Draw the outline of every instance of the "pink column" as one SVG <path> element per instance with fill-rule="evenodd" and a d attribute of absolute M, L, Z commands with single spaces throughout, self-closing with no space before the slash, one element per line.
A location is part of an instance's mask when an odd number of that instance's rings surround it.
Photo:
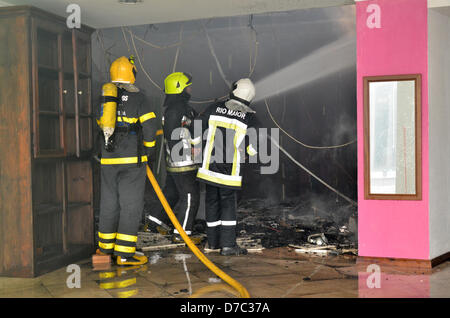
<path fill-rule="evenodd" d="M 378 286 L 376 286 L 374 275 L 373 273 L 363 272 L 358 272 L 358 298 L 426 298 L 430 297 L 430 275 L 405 274 L 407 275 L 387 273 L 381 270 L 379 278 Z"/>
<path fill-rule="evenodd" d="M 357 100 L 358 142 L 358 216 L 359 256 L 419 259 L 429 259 L 429 204 L 428 143 L 428 35 L 427 18 L 427 0 L 370 0 L 357 3 Z M 363 103 L 363 76 L 370 76 L 409 74 L 418 73 L 422 74 L 422 161 L 423 199 L 420 201 L 364 200 Z M 381 9 L 380 28 L 369 28 L 367 21 L 374 11 L 370 5 L 376 5 Z"/>

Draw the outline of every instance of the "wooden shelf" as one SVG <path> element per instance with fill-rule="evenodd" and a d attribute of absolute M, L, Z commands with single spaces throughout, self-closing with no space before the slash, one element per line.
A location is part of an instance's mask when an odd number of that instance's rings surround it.
<path fill-rule="evenodd" d="M 84 72 L 79 72 L 78 75 L 80 79 L 90 79 L 93 77 L 89 74 Z"/>
<path fill-rule="evenodd" d="M 74 74 L 73 72 L 65 71 L 63 73 L 64 79 L 74 79 Z"/>
<path fill-rule="evenodd" d="M 94 115 L 93 114 L 81 113 L 79 115 L 80 118 L 94 118 Z M 75 118 L 76 115 L 73 113 L 65 113 L 66 118 Z"/>
<path fill-rule="evenodd" d="M 63 206 L 62 202 L 60 203 L 43 203 L 35 205 L 34 209 L 36 213 L 37 216 L 39 216 L 51 213 L 62 213 L 63 211 Z"/>
<path fill-rule="evenodd" d="M 46 254 L 42 254 L 38 259 L 36 263 L 37 267 L 37 274 L 40 275 L 48 272 L 52 270 L 57 269 L 68 264 L 75 263 L 81 259 L 85 259 L 91 256 L 95 252 L 94 243 L 90 244 L 68 244 L 68 248 L 66 252 L 62 251 L 58 253 Z"/>
<path fill-rule="evenodd" d="M 41 150 L 39 154 L 34 158 L 37 159 L 53 159 L 51 158 L 58 159 L 65 158 L 64 150 L 62 149 L 58 149 L 60 150 Z"/>
<path fill-rule="evenodd" d="M 43 65 L 44 64 L 39 64 L 38 67 L 39 71 L 46 71 L 50 73 L 58 73 L 60 71 L 57 67 L 53 66 Z"/>
<path fill-rule="evenodd" d="M 69 202 L 68 207 L 69 210 L 74 209 L 80 208 L 81 207 L 90 206 L 91 204 L 91 202 Z"/>
<path fill-rule="evenodd" d="M 47 214 L 52 213 L 62 213 L 63 211 L 63 206 L 62 202 L 60 203 L 43 203 L 35 205 L 34 210 L 35 208 L 36 214 L 38 216 Z M 89 206 L 93 203 L 89 202 L 69 202 L 68 205 L 68 210 L 71 210 L 76 209 L 82 207 Z"/>
<path fill-rule="evenodd" d="M 41 116 L 58 117 L 62 114 L 61 113 L 56 111 L 40 110 L 39 111 L 39 115 Z"/>
<path fill-rule="evenodd" d="M 37 248 L 37 258 L 41 260 L 43 259 L 48 260 L 55 258 L 60 257 L 63 251 L 63 245 L 61 244 L 50 244 L 52 245 L 48 245 L 42 246 Z"/>

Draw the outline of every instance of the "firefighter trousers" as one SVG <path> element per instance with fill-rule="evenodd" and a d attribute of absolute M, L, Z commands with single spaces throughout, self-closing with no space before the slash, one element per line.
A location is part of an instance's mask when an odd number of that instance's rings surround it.
<path fill-rule="evenodd" d="M 235 247 L 236 243 L 236 227 L 237 223 L 236 219 L 237 199 L 236 190 L 227 188 L 219 187 L 208 184 L 206 184 L 205 203 L 205 208 L 207 227 L 207 238 L 209 247 L 212 248 Z"/>
<path fill-rule="evenodd" d="M 142 216 L 144 204 L 144 198 L 146 171 L 146 163 L 139 165 L 133 164 L 101 165 L 101 190 L 99 224 L 99 248 L 102 252 L 119 256 L 130 257 L 134 255 L 136 250 L 137 234 Z"/>
<path fill-rule="evenodd" d="M 187 235 L 191 235 L 194 227 L 195 221 L 199 206 L 200 198 L 200 191 L 198 182 L 196 180 L 196 175 L 197 171 L 190 171 L 192 172 L 174 173 L 168 173 L 166 179 L 166 183 L 164 187 L 163 192 L 178 221 Z M 167 225 L 171 223 L 166 213 L 162 210 L 158 210 L 150 214 L 149 219 L 157 224 L 161 224 L 161 222 Z M 177 230 L 173 229 L 175 234 L 179 234 Z"/>

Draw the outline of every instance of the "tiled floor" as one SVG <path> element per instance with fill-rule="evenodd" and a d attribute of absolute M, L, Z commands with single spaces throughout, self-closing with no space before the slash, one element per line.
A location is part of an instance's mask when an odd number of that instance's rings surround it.
<path fill-rule="evenodd" d="M 211 261 L 226 273 L 244 286 L 252 297 L 263 298 L 330 297 L 334 298 L 351 297 L 450 297 L 450 262 L 443 263 L 432 270 L 430 274 L 406 273 L 400 271 L 381 268 L 381 274 L 376 277 L 357 264 L 354 256 L 315 257 L 307 257 L 286 247 L 262 251 L 262 253 L 236 257 L 224 257 L 217 254 L 206 254 Z M 0 277 L 0 297 L 67 297 L 102 298 L 121 297 L 168 298 L 174 297 L 231 298 L 239 297 L 239 293 L 221 280 L 205 266 L 185 247 L 174 250 L 148 253 L 149 261 L 148 265 L 132 268 L 113 266 L 109 271 L 93 271 L 90 259 L 77 263 L 80 267 L 80 288 L 69 288 L 67 283 L 77 283 L 73 276 L 63 268 L 36 278 L 30 279 Z"/>

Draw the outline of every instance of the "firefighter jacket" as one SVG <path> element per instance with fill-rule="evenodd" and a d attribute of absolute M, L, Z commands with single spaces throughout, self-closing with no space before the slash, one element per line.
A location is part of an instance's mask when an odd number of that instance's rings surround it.
<path fill-rule="evenodd" d="M 248 128 L 256 126 L 256 119 L 251 109 L 239 102 L 232 99 L 212 105 L 201 115 L 203 130 L 208 130 L 206 140 L 203 151 L 203 157 L 202 166 L 198 169 L 197 177 L 200 181 L 211 184 L 216 186 L 240 189 L 242 185 L 242 179 L 240 166 L 245 156 L 245 150 L 249 156 L 253 156 L 257 154 L 255 141 L 245 141 Z"/>
<path fill-rule="evenodd" d="M 196 116 L 195 110 L 188 105 L 190 95 L 184 91 L 183 93 L 166 95 L 166 99 L 164 104 L 165 108 L 162 122 L 164 135 L 164 139 L 166 151 L 166 170 L 170 173 L 180 173 L 199 169 L 194 160 L 192 149 L 193 146 L 201 142 L 201 137 L 192 140 L 193 132 L 194 120 Z"/>
<path fill-rule="evenodd" d="M 113 136 L 114 147 L 112 152 L 102 148 L 101 165 L 129 164 L 136 164 L 142 162 L 153 161 L 156 153 L 155 149 L 156 117 L 144 95 L 139 92 L 128 92 L 122 88 L 118 88 L 116 127 Z M 99 114 L 102 115 L 102 107 Z M 148 158 L 149 156 L 154 158 Z"/>

